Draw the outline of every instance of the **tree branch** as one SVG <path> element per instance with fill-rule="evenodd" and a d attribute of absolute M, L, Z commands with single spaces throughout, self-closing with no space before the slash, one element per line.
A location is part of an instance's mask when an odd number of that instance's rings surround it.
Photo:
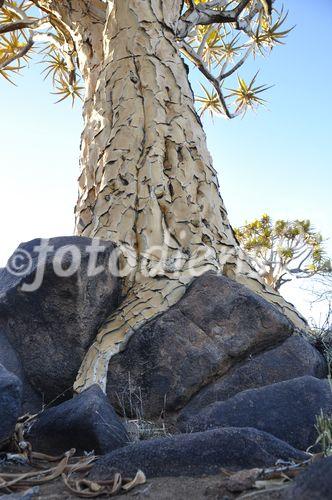
<path fill-rule="evenodd" d="M 40 19 L 31 17 L 26 14 L 23 9 L 13 4 L 5 4 L 5 0 L 0 3 L 0 7 L 3 7 L 5 5 L 6 9 L 10 11 L 16 15 L 20 19 L 16 21 L 2 25 L 0 25 L 0 34 L 3 34 L 19 30 L 28 29 L 30 34 L 30 36 L 26 44 L 19 49 L 16 53 L 4 58 L 0 63 L 0 69 L 3 69 L 7 67 L 15 61 L 25 56 L 34 44 L 33 33 L 33 29 L 37 29 L 50 20 L 46 17 Z"/>
<path fill-rule="evenodd" d="M 242 66 L 247 59 L 251 53 L 253 49 L 251 46 L 246 52 L 244 55 L 229 71 L 225 72 L 221 71 L 217 79 L 220 81 L 225 79 L 229 77 L 230 76 Z"/>
<path fill-rule="evenodd" d="M 73 53 L 65 39 L 63 43 L 60 43 L 57 38 L 53 33 L 38 33 L 34 35 L 34 41 L 47 42 L 53 44 L 61 53 L 66 63 L 68 69 L 69 77 L 69 83 L 72 84 L 76 81 L 76 67 L 73 58 Z"/>
<path fill-rule="evenodd" d="M 199 70 L 211 83 L 214 87 L 217 93 L 223 110 L 226 116 L 231 119 L 235 117 L 229 110 L 224 96 L 221 89 L 220 84 L 218 80 L 208 69 L 202 60 L 196 52 L 184 41 L 180 42 L 180 46 L 185 53 L 192 61 Z"/>
<path fill-rule="evenodd" d="M 299 273 L 301 272 L 306 274 L 310 273 L 309 274 L 313 273 L 308 270 L 302 268 L 303 264 L 310 258 L 312 254 L 312 250 L 310 248 L 309 252 L 302 252 L 307 254 L 305 256 L 297 266 L 296 268 L 289 269 L 288 272 L 290 272 L 292 274 Z"/>
<path fill-rule="evenodd" d="M 43 24 L 45 24 L 49 22 L 49 18 L 50 17 L 46 16 L 40 19 L 33 18 L 29 18 L 26 20 L 22 20 L 2 25 L 0 25 L 0 34 L 2 34 L 18 30 L 27 29 L 36 29 L 40 28 Z"/>
<path fill-rule="evenodd" d="M 208 39 L 210 36 L 213 30 L 213 26 L 211 26 L 207 31 L 203 37 L 202 41 L 197 51 L 198 56 L 201 57 L 204 51 L 204 48 Z"/>
<path fill-rule="evenodd" d="M 236 22 L 244 10 L 252 0 L 241 0 L 237 6 L 231 10 L 220 11 L 216 10 L 210 9 L 204 4 L 198 4 L 202 6 L 197 8 L 201 13 L 201 18 L 199 24 L 203 24 L 203 25 L 207 24 L 218 23 L 229 23 Z"/>
<path fill-rule="evenodd" d="M 41 18 L 30 17 L 21 9 L 14 5 L 6 4 L 6 8 L 14 13 L 20 19 L 14 22 L 0 25 L 0 34 L 8 33 L 14 31 L 28 29 L 30 33 L 30 37 L 27 43 L 14 54 L 7 58 L 4 58 L 1 64 L 1 69 L 7 67 L 13 62 L 25 56 L 37 40 L 41 41 L 50 40 L 61 52 L 66 62 L 69 73 L 69 81 L 72 85 L 75 81 L 76 75 L 75 64 L 73 60 L 74 47 L 70 35 L 64 31 L 57 20 L 52 18 L 52 14 L 50 13 Z M 60 44 L 55 36 L 51 33 L 46 33 L 34 32 L 46 24 L 51 23 L 51 19 L 57 32 L 61 34 L 61 38 L 63 39 L 63 43 Z"/>
<path fill-rule="evenodd" d="M 190 8 L 180 17 L 179 29 L 177 34 L 179 38 L 183 38 L 187 36 L 192 27 L 198 25 L 206 25 L 218 23 L 221 24 L 238 22 L 242 13 L 252 0 L 241 0 L 237 6 L 230 10 L 216 10 L 212 7 L 224 7 L 227 3 L 223 0 L 216 0 L 211 2 L 196 4 L 194 10 Z M 243 29 L 240 25 L 239 29 Z"/>
<path fill-rule="evenodd" d="M 71 57 L 75 50 L 80 54 L 87 53 L 89 57 L 78 58 L 78 64 L 81 72 L 87 71 L 91 68 L 95 68 L 102 59 L 103 47 L 103 31 L 105 26 L 107 3 L 100 0 L 31 0 L 33 3 L 50 16 L 50 22 L 54 28 L 65 40 L 70 50 L 64 49 Z M 84 50 L 77 50 L 81 43 L 85 47 Z"/>
<path fill-rule="evenodd" d="M 17 60 L 25 56 L 32 47 L 34 45 L 34 41 L 32 35 L 26 45 L 21 48 L 18 52 L 9 58 L 4 60 L 0 63 L 0 70 L 4 69 L 16 60 Z"/>
<path fill-rule="evenodd" d="M 202 2 L 199 4 L 200 8 L 206 6 L 204 7 L 211 8 L 217 7 L 221 8 L 225 7 L 231 2 L 228 0 L 210 0 L 210 1 L 203 3 L 205 2 Z"/>
<path fill-rule="evenodd" d="M 274 287 L 276 291 L 280 291 L 278 290 L 286 283 L 292 281 L 292 279 L 290 278 L 287 279 L 283 276 L 286 276 L 286 273 L 281 276 L 280 276 L 276 282 Z"/>
<path fill-rule="evenodd" d="M 195 10 L 196 8 L 196 6 L 194 0 L 188 0 L 189 4 L 189 11 L 191 12 Z"/>

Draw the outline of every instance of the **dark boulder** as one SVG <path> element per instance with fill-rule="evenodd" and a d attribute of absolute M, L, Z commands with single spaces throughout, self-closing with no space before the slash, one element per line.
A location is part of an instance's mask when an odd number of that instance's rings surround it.
<path fill-rule="evenodd" d="M 32 425 L 25 438 L 32 443 L 34 451 L 55 454 L 60 454 L 72 448 L 76 449 L 77 454 L 82 454 L 86 451 L 94 451 L 98 454 L 104 454 L 128 444 L 129 439 L 124 426 L 101 389 L 95 385 L 76 396 L 72 399 L 52 408 L 45 410 Z"/>
<path fill-rule="evenodd" d="M 305 339 L 298 335 L 294 335 L 278 346 L 255 356 L 251 356 L 247 359 L 233 367 L 223 377 L 203 388 L 192 399 L 181 412 L 181 416 L 188 418 L 210 404 L 217 401 L 225 401 L 238 393 L 248 389 L 261 387 L 287 380 L 308 375 L 318 378 L 325 378 L 327 375 L 327 364 L 325 359 L 321 353 Z"/>
<path fill-rule="evenodd" d="M 173 412 L 182 408 L 199 389 L 228 372 L 231 367 L 245 358 L 272 347 L 289 337 L 293 331 L 293 325 L 277 308 L 247 288 L 223 276 L 212 272 L 208 272 L 194 281 L 182 299 L 168 311 L 142 326 L 130 340 L 124 352 L 112 358 L 109 367 L 107 392 L 115 406 L 121 404 L 129 414 L 138 393 L 143 406 L 146 417 L 152 418 L 159 415 L 162 411 Z"/>
<path fill-rule="evenodd" d="M 148 478 L 164 476 L 197 476 L 205 474 L 213 475 L 219 473 L 221 467 L 261 467 L 274 465 L 278 459 L 289 460 L 303 460 L 308 456 L 266 433 L 248 428 L 226 428 L 199 433 L 175 435 L 171 437 L 139 442 L 108 454 L 96 463 L 92 473 L 92 478 L 108 478 L 111 469 L 115 469 L 128 476 L 134 475 L 139 468 L 144 472 Z"/>
<path fill-rule="evenodd" d="M 332 392 L 328 381 L 307 376 L 255 389 L 251 389 L 242 392 L 224 402 L 213 403 L 198 413 L 194 417 L 187 419 L 183 415 L 179 420 L 179 427 L 187 432 L 202 431 L 213 428 L 233 426 L 240 427 L 252 427 L 269 433 L 299 449 L 305 450 L 316 442 L 317 432 L 315 428 L 316 416 L 322 411 L 328 415 L 332 414 Z"/>
<path fill-rule="evenodd" d="M 96 263 L 103 271 L 91 276 L 89 265 L 93 260 L 88 250 L 92 242 L 89 238 L 77 237 L 59 237 L 48 240 L 49 245 L 54 248 L 47 252 L 44 265 L 36 247 L 47 242 L 39 239 L 21 244 L 9 261 L 7 268 L 0 271 L 0 317 L 7 322 L 6 328 L 9 341 L 20 357 L 25 372 L 30 382 L 43 396 L 46 402 L 52 400 L 64 392 L 71 389 L 84 355 L 94 339 L 98 328 L 108 314 L 116 308 L 120 298 L 120 280 L 114 277 L 109 267 L 110 256 L 115 246 L 109 242 L 101 242 L 104 248 L 97 256 Z M 30 285 L 44 272 L 41 284 L 35 291 L 22 290 L 22 285 Z M 66 277 L 58 274 L 72 274 Z M 54 265 L 58 266 L 55 273 Z"/>
<path fill-rule="evenodd" d="M 0 364 L 0 447 L 4 445 L 11 437 L 15 429 L 17 420 L 21 412 L 21 408 L 22 386 L 20 381 L 13 373 L 9 372 Z"/>
<path fill-rule="evenodd" d="M 10 372 L 16 375 L 22 383 L 22 414 L 29 413 L 31 414 L 38 413 L 42 408 L 43 403 L 41 395 L 37 393 L 28 381 L 23 369 L 22 364 L 17 354 L 9 342 L 5 329 L 0 323 L 0 363 Z"/>
<path fill-rule="evenodd" d="M 331 500 L 332 496 L 332 456 L 315 462 L 300 474 L 286 491 L 284 498 L 291 500 Z"/>

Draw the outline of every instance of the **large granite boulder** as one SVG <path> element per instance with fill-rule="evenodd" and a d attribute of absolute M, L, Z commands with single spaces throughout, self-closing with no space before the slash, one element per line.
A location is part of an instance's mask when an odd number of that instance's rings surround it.
<path fill-rule="evenodd" d="M 0 364 L 10 372 L 16 375 L 22 383 L 22 414 L 28 413 L 33 414 L 37 413 L 42 409 L 43 405 L 42 396 L 32 387 L 25 374 L 19 357 L 8 340 L 5 328 L 0 322 Z"/>
<path fill-rule="evenodd" d="M 97 454 L 105 454 L 128 444 L 129 440 L 125 427 L 113 409 L 107 398 L 99 387 L 95 385 L 84 391 L 70 400 L 44 411 L 32 425 L 26 437 L 36 451 L 53 454 L 61 454 L 74 447 L 77 453 L 81 455 L 85 452 L 93 451 Z"/>
<path fill-rule="evenodd" d="M 212 272 L 208 272 L 194 281 L 182 299 L 168 311 L 142 326 L 130 340 L 124 352 L 114 357 L 109 364 L 107 391 L 114 405 L 130 414 L 137 400 L 140 410 L 143 405 L 145 416 L 151 418 L 159 415 L 164 410 L 174 412 L 182 408 L 203 386 L 227 373 L 232 367 L 242 360 L 272 347 L 288 338 L 293 332 L 293 325 L 277 308 L 245 287 L 223 276 Z"/>
<path fill-rule="evenodd" d="M 21 244 L 8 262 L 7 268 L 0 270 L 0 317 L 5 321 L 8 339 L 19 356 L 28 379 L 43 396 L 45 402 L 52 400 L 71 388 L 86 351 L 93 341 L 99 326 L 111 311 L 115 309 L 120 299 L 120 281 L 112 272 L 109 266 L 110 257 L 115 247 L 111 242 L 101 242 L 103 249 L 96 256 L 96 264 L 102 272 L 94 273 L 90 271 L 94 258 L 91 254 L 91 239 L 81 237 L 59 237 L 48 240 L 48 244 L 53 248 L 45 254 L 45 240 L 35 240 Z M 41 275 L 40 286 L 33 291 L 25 289 L 36 282 Z M 36 247 L 44 246 L 45 261 Z"/>
<path fill-rule="evenodd" d="M 148 478 L 166 476 L 197 476 L 205 474 L 211 475 L 220 473 L 221 467 L 238 467 L 243 468 L 273 466 L 278 459 L 287 460 L 304 460 L 308 456 L 266 433 L 251 428 L 224 428 L 200 433 L 180 434 L 171 437 L 139 442 L 110 453 L 98 461 L 95 466 L 92 474 L 94 478 L 108 478 L 113 468 L 130 477 L 139 469 L 143 470 Z"/>
<path fill-rule="evenodd" d="M 332 456 L 319 460 L 315 462 L 307 469 L 302 472 L 285 492 L 284 496 L 282 498 L 289 500 L 331 500 L 332 496 Z"/>
<path fill-rule="evenodd" d="M 293 446 L 298 449 L 305 450 L 315 443 L 317 436 L 317 432 L 315 428 L 316 418 L 322 410 L 325 415 L 332 415 L 332 392 L 328 381 L 307 376 L 255 389 L 244 391 L 225 401 L 213 403 L 190 418 L 183 415 L 179 419 L 179 428 L 188 432 L 196 432 L 214 428 L 234 426 L 239 427 L 252 427 L 269 433 Z"/>
<path fill-rule="evenodd" d="M 20 380 L 13 374 L 9 372 L 0 364 L 0 448 L 10 439 L 15 429 L 16 423 L 21 411 L 21 406 L 22 386 Z"/>
<path fill-rule="evenodd" d="M 217 401 L 225 401 L 238 393 L 248 389 L 261 387 L 283 381 L 308 375 L 318 378 L 325 378 L 328 372 L 325 358 L 317 349 L 301 336 L 297 335 L 293 335 L 281 344 L 255 356 L 250 356 L 230 369 L 225 375 L 200 390 L 192 399 L 181 412 L 182 417 L 189 417 L 193 415 L 210 404 Z"/>

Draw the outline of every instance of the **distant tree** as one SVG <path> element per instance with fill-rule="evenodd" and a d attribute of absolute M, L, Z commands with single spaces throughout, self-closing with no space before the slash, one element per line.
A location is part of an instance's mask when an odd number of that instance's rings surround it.
<path fill-rule="evenodd" d="M 296 220 L 292 221 L 282 220 L 273 221 L 270 216 L 264 214 L 261 218 L 245 224 L 244 226 L 234 230 L 240 244 L 250 256 L 255 267 L 268 284 L 277 290 L 283 285 L 294 278 L 307 278 L 318 274 L 323 275 L 325 279 L 331 271 L 331 261 L 325 254 L 323 238 L 320 233 L 316 232 L 309 220 Z"/>

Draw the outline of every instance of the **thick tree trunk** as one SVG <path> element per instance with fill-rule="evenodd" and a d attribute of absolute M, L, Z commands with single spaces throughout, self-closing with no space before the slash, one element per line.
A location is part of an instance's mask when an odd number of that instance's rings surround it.
<path fill-rule="evenodd" d="M 207 247 L 212 249 L 218 259 L 217 245 L 234 245 L 234 240 L 218 190 L 216 175 L 206 148 L 205 136 L 194 109 L 192 92 L 188 83 L 187 70 L 178 52 L 171 26 L 179 13 L 180 1 L 173 18 L 164 23 L 164 12 L 160 9 L 153 10 L 153 4 L 162 4 L 153 0 L 144 2 L 123 0 L 114 3 L 107 22 L 104 37 L 104 59 L 92 105 L 90 98 L 86 106 L 82 153 L 82 174 L 80 178 L 80 198 L 76 209 L 78 234 L 109 239 L 130 247 L 140 256 L 150 248 L 168 246 L 170 265 L 179 249 L 191 257 Z M 163 2 L 165 11 L 171 11 L 173 2 Z"/>
<path fill-rule="evenodd" d="M 263 282 L 250 265 L 235 240 L 219 190 L 217 178 L 207 149 L 205 135 L 194 107 L 193 95 L 188 80 L 188 70 L 179 53 L 174 33 L 182 2 L 178 0 L 114 0 L 109 3 L 103 35 L 103 54 L 92 63 L 82 39 L 82 27 L 70 28 L 75 32 L 82 72 L 88 88 L 84 110 L 85 127 L 82 138 L 81 175 L 79 181 L 80 194 L 76 209 L 76 232 L 80 235 L 112 240 L 124 248 L 131 249 L 136 258 L 129 277 L 125 281 L 126 296 L 121 307 L 102 329 L 83 363 L 76 385 L 78 391 L 96 381 L 104 387 L 109 358 L 121 349 L 135 329 L 148 319 L 164 311 L 180 298 L 193 278 L 209 269 L 216 269 L 248 286 L 284 310 L 293 320 L 300 324 L 301 320 L 291 306 Z M 94 40 L 102 36 L 94 27 Z M 155 270 L 161 256 L 163 266 Z"/>

